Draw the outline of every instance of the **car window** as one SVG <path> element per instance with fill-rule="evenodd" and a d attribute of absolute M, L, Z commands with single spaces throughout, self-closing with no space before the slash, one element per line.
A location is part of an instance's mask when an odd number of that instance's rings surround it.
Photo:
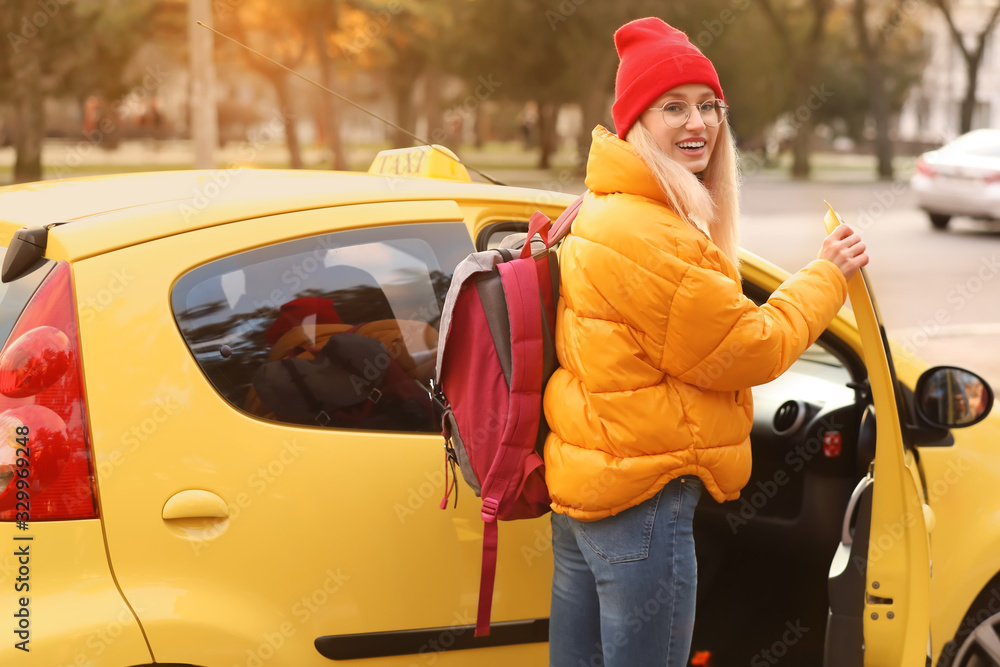
<path fill-rule="evenodd" d="M 806 400 L 815 397 L 821 397 L 830 391 L 829 387 L 837 387 L 841 399 L 848 401 L 853 400 L 852 384 L 860 378 L 859 373 L 863 373 L 863 366 L 857 366 L 861 362 L 855 359 L 853 373 L 851 365 L 845 362 L 842 352 L 837 351 L 837 347 L 843 347 L 831 333 L 827 332 L 811 345 L 796 359 L 785 373 L 772 382 L 760 386 L 767 387 L 769 391 L 789 391 L 789 396 Z M 768 301 L 769 293 L 749 281 L 744 280 L 743 285 L 746 296 L 759 306 Z"/>
<path fill-rule="evenodd" d="M 851 375 L 838 357 L 818 342 L 811 345 L 792 365 L 790 369 L 795 372 L 807 374 L 822 378 L 829 382 L 847 384 L 852 381 Z"/>
<path fill-rule="evenodd" d="M 435 373 L 439 321 L 446 293 L 456 265 L 474 249 L 466 227 L 462 222 L 390 226 L 341 232 L 290 241 L 229 256 L 194 269 L 179 280 L 172 293 L 173 312 L 183 337 L 201 368 L 218 392 L 234 407 L 262 419 L 303 425 L 385 431 L 440 431 L 440 425 L 426 391 Z"/>
<path fill-rule="evenodd" d="M 843 362 L 821 343 L 817 342 L 811 345 L 789 368 L 786 372 L 771 382 L 754 389 L 755 396 L 764 391 L 775 392 L 787 398 L 793 398 L 823 404 L 830 402 L 848 404 L 855 400 L 851 374 Z"/>

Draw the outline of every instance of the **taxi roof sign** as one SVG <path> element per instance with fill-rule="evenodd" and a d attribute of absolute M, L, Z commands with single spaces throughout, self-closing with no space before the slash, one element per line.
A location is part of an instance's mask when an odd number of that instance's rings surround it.
<path fill-rule="evenodd" d="M 378 153 L 368 171 L 371 174 L 418 177 L 445 180 L 471 182 L 471 178 L 466 168 L 452 151 L 440 145 L 384 150 Z"/>

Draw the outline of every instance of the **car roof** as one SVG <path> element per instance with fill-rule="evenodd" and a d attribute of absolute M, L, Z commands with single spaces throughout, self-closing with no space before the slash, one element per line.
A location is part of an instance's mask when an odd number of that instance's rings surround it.
<path fill-rule="evenodd" d="M 65 223 L 53 228 L 49 238 L 56 237 L 62 257 L 76 259 L 151 240 L 239 220 L 340 205 L 390 201 L 435 200 L 466 200 L 523 203 L 527 217 L 537 208 L 563 207 L 573 200 L 574 194 L 428 178 L 377 175 L 365 173 L 300 170 L 239 169 L 223 170 L 191 170 L 107 175 L 28 183 L 0 188 L 0 245 L 7 246 L 17 229 Z"/>
<path fill-rule="evenodd" d="M 982 141 L 994 145 L 1000 141 L 1000 129 L 988 128 L 980 128 L 963 134 L 948 142 L 938 150 L 954 148 L 957 144 L 960 147 L 977 146 L 982 145 Z"/>
<path fill-rule="evenodd" d="M 956 139 L 969 136 L 996 136 L 1000 135 L 1000 129 L 994 128 L 978 128 L 963 134 L 956 138 Z"/>

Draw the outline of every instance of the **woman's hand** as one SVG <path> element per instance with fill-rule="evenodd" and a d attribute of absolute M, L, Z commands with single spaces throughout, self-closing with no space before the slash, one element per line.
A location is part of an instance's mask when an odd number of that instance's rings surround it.
<path fill-rule="evenodd" d="M 841 224 L 823 241 L 818 258 L 829 260 L 839 268 L 847 280 L 851 279 L 859 269 L 867 264 L 869 260 L 866 250 L 866 246 L 858 234 L 853 231 L 847 224 Z"/>

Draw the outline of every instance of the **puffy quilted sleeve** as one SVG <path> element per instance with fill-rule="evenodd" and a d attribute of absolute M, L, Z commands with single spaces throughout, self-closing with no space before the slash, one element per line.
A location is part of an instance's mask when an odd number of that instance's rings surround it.
<path fill-rule="evenodd" d="M 771 381 L 785 371 L 826 328 L 846 299 L 847 285 L 842 273 L 833 263 L 825 260 L 815 260 L 784 282 L 763 305 L 759 306 L 743 295 L 735 282 L 720 272 L 692 265 L 685 273 L 674 295 L 668 316 L 661 369 L 683 381 L 707 389 L 721 391 L 739 390 Z"/>

